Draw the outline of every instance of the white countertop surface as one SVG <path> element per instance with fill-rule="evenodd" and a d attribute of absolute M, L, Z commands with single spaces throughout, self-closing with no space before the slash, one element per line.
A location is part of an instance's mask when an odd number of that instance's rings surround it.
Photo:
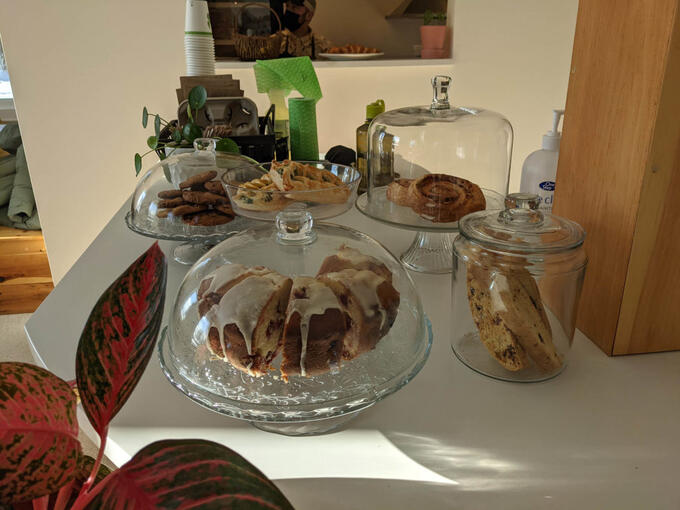
<path fill-rule="evenodd" d="M 313 509 L 541 509 L 680 509 L 680 434 L 680 352 L 610 359 L 578 332 L 570 364 L 559 377 L 540 384 L 517 384 L 498 382 L 473 372 L 455 358 L 449 346 L 450 276 L 413 275 L 434 330 L 433 352 L 423 370 L 407 387 L 362 413 L 338 433 L 318 437 L 290 438 L 259 431 L 247 423 L 216 414 L 196 405 L 172 387 L 162 373 L 155 354 L 132 397 L 111 425 L 107 454 L 115 464 L 123 463 L 146 443 L 166 438 L 201 438 L 219 441 L 239 452 L 275 481 L 298 510 Z M 74 378 L 75 352 L 81 330 L 97 298 L 120 273 L 154 241 L 129 232 L 124 222 L 126 203 L 25 325 L 36 360 L 66 380 Z M 353 210 L 331 221 L 363 230 L 398 254 L 409 245 L 413 234 L 379 224 Z M 165 321 L 186 267 L 171 260 L 175 243 L 160 242 L 169 260 Z M 81 425 L 90 436 L 94 435 L 81 412 Z"/>

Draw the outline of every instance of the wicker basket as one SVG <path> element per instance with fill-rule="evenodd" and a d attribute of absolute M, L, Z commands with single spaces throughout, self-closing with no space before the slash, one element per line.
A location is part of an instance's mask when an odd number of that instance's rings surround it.
<path fill-rule="evenodd" d="M 238 32 L 238 28 L 236 25 L 233 34 L 236 53 L 241 60 L 248 61 L 253 61 L 259 59 L 272 59 L 280 57 L 283 38 L 281 21 L 278 15 L 272 8 L 260 3 L 251 3 L 238 5 L 242 9 L 255 6 L 269 9 L 274 15 L 279 25 L 279 31 L 269 36 L 247 36 Z M 238 23 L 236 16 L 234 24 Z"/>

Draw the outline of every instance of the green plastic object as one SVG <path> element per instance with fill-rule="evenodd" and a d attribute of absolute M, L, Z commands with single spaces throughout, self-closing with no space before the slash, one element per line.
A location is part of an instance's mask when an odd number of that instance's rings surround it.
<path fill-rule="evenodd" d="M 254 69 L 258 92 L 267 93 L 273 89 L 284 90 L 286 96 L 293 90 L 298 91 L 303 97 L 312 99 L 316 102 L 322 98 L 322 93 L 314 67 L 309 56 L 268 60 L 257 60 Z"/>
<path fill-rule="evenodd" d="M 385 103 L 383 99 L 379 99 L 374 102 L 366 106 L 366 116 L 367 120 L 371 120 L 381 114 L 385 112 Z"/>
<path fill-rule="evenodd" d="M 290 135 L 291 155 L 293 160 L 302 161 L 315 161 L 319 159 L 319 151 L 316 112 L 316 100 L 309 98 L 291 98 L 289 101 L 290 119 Z"/>

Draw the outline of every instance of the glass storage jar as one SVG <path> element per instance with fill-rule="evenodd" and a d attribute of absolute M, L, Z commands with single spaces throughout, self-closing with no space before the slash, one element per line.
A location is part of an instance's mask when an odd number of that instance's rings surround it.
<path fill-rule="evenodd" d="M 587 263 L 584 247 L 585 231 L 574 222 L 538 210 L 539 196 L 517 193 L 506 197 L 506 210 L 472 213 L 460 221 L 460 235 L 454 243 L 454 268 L 452 288 L 452 348 L 456 356 L 466 365 L 479 373 L 505 381 L 533 382 L 545 380 L 558 375 L 566 366 L 575 331 L 576 314 Z"/>
<path fill-rule="evenodd" d="M 509 174 L 514 133 L 510 124 L 501 114 L 483 108 L 454 106 L 449 96 L 453 79 L 446 76 L 437 76 L 432 79 L 433 101 L 431 105 L 407 107 L 382 113 L 375 118 L 369 127 L 368 191 L 357 200 L 357 208 L 366 215 L 390 225 L 419 232 L 410 249 L 401 256 L 402 262 L 410 269 L 423 272 L 438 273 L 451 272 L 452 243 L 458 229 L 458 221 L 465 213 L 487 209 L 503 208 L 503 200 L 508 191 Z"/>

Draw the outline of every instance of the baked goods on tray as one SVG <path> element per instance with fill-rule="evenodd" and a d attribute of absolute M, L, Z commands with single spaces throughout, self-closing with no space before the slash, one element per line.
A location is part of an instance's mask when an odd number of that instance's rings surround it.
<path fill-rule="evenodd" d="M 213 355 L 252 376 L 260 377 L 274 370 L 273 364 L 280 353 L 282 357 L 280 370 L 285 381 L 291 376 L 313 377 L 340 368 L 341 364 L 375 348 L 378 342 L 389 332 L 397 317 L 400 300 L 399 292 L 392 286 L 392 274 L 381 262 L 343 245 L 337 254 L 327 258 L 322 264 L 329 272 L 321 271 L 317 277 L 301 276 L 291 278 L 266 268 L 229 264 L 223 266 L 201 282 L 198 292 L 198 309 L 200 317 L 209 322 L 207 345 Z M 346 268 L 333 273 L 339 259 Z"/>
<path fill-rule="evenodd" d="M 486 200 L 479 186 L 467 180 L 446 174 L 428 174 L 418 179 L 397 179 L 387 187 L 387 199 L 398 205 L 409 207 L 417 214 L 423 218 L 436 223 L 443 223 L 456 222 L 469 213 L 484 210 L 486 206 Z"/>
<path fill-rule="evenodd" d="M 229 223 L 234 220 L 235 216 L 222 184 L 217 179 L 217 171 L 208 171 L 192 176 L 180 184 L 178 189 L 165 190 L 158 193 L 157 210 L 157 217 L 163 219 L 181 218 L 185 224 L 193 226 L 216 226 Z"/>
<path fill-rule="evenodd" d="M 375 54 L 381 52 L 376 48 L 372 48 L 354 44 L 349 44 L 339 47 L 340 46 L 333 47 L 327 51 L 332 54 Z"/>
<path fill-rule="evenodd" d="M 485 268 L 469 262 L 467 274 L 468 299 L 472 315 L 479 332 L 481 340 L 489 352 L 502 366 L 511 371 L 520 371 L 534 364 L 543 371 L 550 372 L 558 370 L 562 364 L 562 360 L 556 349 L 552 339 L 552 331 L 535 280 L 526 269 L 518 268 L 505 272 Z"/>
<path fill-rule="evenodd" d="M 282 162 L 273 162 L 268 173 L 264 174 L 260 177 L 239 185 L 239 188 L 234 198 L 238 206 L 246 210 L 263 211 L 273 211 L 282 210 L 293 202 L 304 202 L 320 204 L 344 204 L 349 198 L 351 191 L 338 176 L 327 170 L 310 165 L 286 160 Z"/>

